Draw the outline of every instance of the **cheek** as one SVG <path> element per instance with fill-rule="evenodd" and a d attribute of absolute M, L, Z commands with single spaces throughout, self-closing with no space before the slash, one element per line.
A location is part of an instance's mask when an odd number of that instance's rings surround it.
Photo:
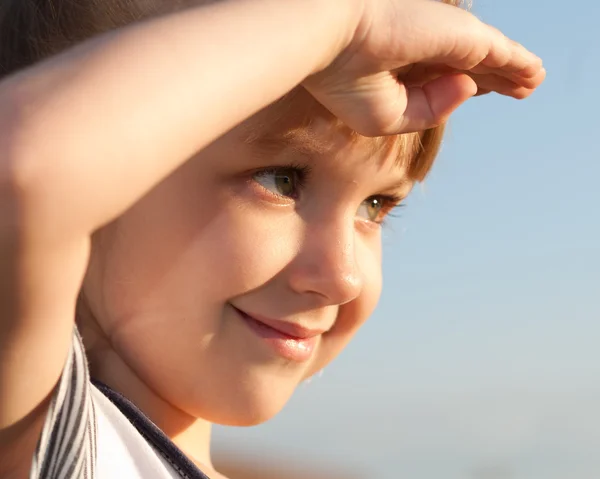
<path fill-rule="evenodd" d="M 380 298 L 382 287 L 382 270 L 381 243 L 380 234 L 357 243 L 357 261 L 362 275 L 363 285 L 360 295 L 355 300 L 340 308 L 339 322 L 340 334 L 346 334 L 352 336 L 357 330 L 370 316 L 373 312 Z"/>
<path fill-rule="evenodd" d="M 96 291 L 97 302 L 102 299 L 103 304 L 100 316 L 120 319 L 131 318 L 150 311 L 180 311 L 189 316 L 206 309 L 218 308 L 231 299 L 259 287 L 267 282 L 286 266 L 296 253 L 300 231 L 292 215 L 263 205 L 249 194 L 232 194 L 216 184 L 191 182 L 188 175 L 176 175 L 157 187 L 116 222 L 98 235 L 93 254 L 87 281 L 90 290 Z"/>
<path fill-rule="evenodd" d="M 201 240 L 201 247 L 212 253 L 205 255 L 201 263 L 212 272 L 211 281 L 211 294 L 221 302 L 226 301 L 261 287 L 270 281 L 289 264 L 297 253 L 299 243 L 300 227 L 292 215 L 278 214 L 255 205 L 248 204 L 240 207 L 231 207 L 226 217 L 221 218 L 220 224 L 216 226 L 212 235 Z"/>

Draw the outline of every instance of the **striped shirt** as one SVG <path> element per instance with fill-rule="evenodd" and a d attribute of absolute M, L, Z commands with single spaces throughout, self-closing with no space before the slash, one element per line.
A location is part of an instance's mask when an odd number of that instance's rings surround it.
<path fill-rule="evenodd" d="M 34 456 L 29 479 L 112 479 L 116 478 L 139 479 L 208 479 L 158 427 L 154 424 L 131 402 L 105 385 L 91 380 L 83 346 L 79 334 L 75 328 L 69 354 L 50 406 Z"/>

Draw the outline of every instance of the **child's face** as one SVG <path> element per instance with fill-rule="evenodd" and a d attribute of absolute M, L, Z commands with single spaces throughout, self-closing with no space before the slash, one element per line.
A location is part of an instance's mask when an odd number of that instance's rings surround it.
<path fill-rule="evenodd" d="M 349 140 L 348 134 L 333 124 L 332 117 L 301 91 L 290 99 L 257 115 L 209 147 L 158 186 L 116 222 L 106 227 L 96 239 L 83 292 L 107 342 L 127 367 L 123 373 L 138 377 L 163 399 L 191 415 L 220 423 L 244 425 L 262 422 L 280 410 L 300 382 L 320 370 L 336 357 L 375 308 L 381 289 L 381 226 L 377 224 L 390 206 L 388 198 L 407 196 L 412 185 L 402 168 L 396 165 L 398 152 L 384 148 L 373 151 L 371 139 Z M 306 341 L 285 341 L 269 330 L 258 331 L 244 314 L 284 322 L 323 332 Z M 312 120 L 310 129 L 300 129 L 287 145 L 280 145 L 276 139 L 302 123 L 308 114 Z M 263 139 L 252 142 L 242 140 L 250 129 Z M 273 122 L 274 110 L 285 116 Z M 91 361 L 101 361 L 92 348 Z M 101 372 L 104 366 L 91 364 Z"/>

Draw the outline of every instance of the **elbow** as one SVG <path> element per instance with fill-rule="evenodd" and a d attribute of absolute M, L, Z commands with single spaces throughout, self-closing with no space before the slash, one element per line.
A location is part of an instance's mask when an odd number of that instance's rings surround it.
<path fill-rule="evenodd" d="M 36 144 L 28 126 L 27 113 L 27 103 L 21 98 L 22 92 L 17 88 L 5 84 L 0 83 L 0 212 L 3 229 L 7 227 L 21 231 L 29 224 L 34 216 L 35 204 L 39 205 L 43 186 L 42 169 L 39 161 L 37 161 L 35 152 Z"/>
<path fill-rule="evenodd" d="M 11 199 L 12 195 L 19 196 L 29 190 L 35 182 L 35 164 L 27 150 L 35 143 L 27 133 L 26 122 L 26 104 L 23 97 L 24 93 L 18 88 L 17 81 L 0 83 L 0 186 L 4 194 L 8 195 L 7 199 Z"/>
<path fill-rule="evenodd" d="M 0 216 L 5 209 L 11 214 L 0 220 L 5 226 L 10 216 L 11 225 L 19 234 L 33 241 L 59 241 L 92 232 L 81 219 L 80 210 L 72 202 L 72 175 L 60 160 L 67 155 L 61 144 L 52 138 L 57 136 L 52 123 L 57 121 L 49 112 L 51 109 L 28 92 L 28 88 L 17 81 L 9 85 L 0 83 Z"/>

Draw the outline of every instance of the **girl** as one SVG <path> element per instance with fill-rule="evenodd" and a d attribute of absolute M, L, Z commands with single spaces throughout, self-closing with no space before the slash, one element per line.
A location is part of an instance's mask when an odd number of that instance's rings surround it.
<path fill-rule="evenodd" d="M 455 108 L 475 94 L 494 91 L 521 99 L 529 95 L 546 75 L 538 58 L 461 9 L 428 0 L 228 0 L 216 2 L 151 0 L 4 0 L 0 9 L 0 67 L 5 78 L 0 84 L 0 193 L 0 278 L 0 477 L 125 478 L 219 477 L 210 464 L 210 424 L 251 425 L 267 420 L 280 410 L 299 382 L 317 372 L 337 355 L 376 306 L 381 284 L 380 228 L 386 216 L 429 171 L 441 140 L 441 125 Z M 89 360 L 90 382 L 81 337 Z"/>

